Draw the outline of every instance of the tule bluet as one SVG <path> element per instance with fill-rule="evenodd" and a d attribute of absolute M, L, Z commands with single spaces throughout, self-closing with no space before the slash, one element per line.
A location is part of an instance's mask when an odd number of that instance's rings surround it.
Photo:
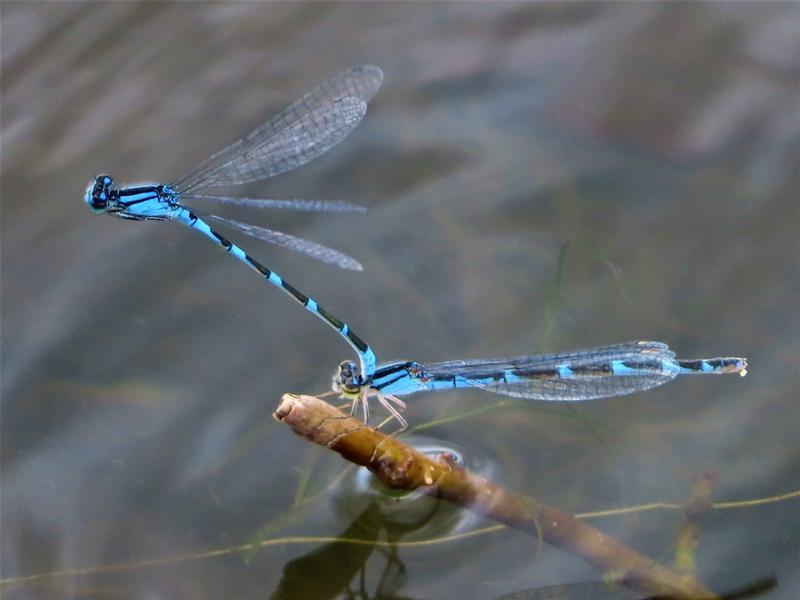
<path fill-rule="evenodd" d="M 490 359 L 461 360 L 424 364 L 412 361 L 394 362 L 378 366 L 374 372 L 364 374 L 354 361 L 342 361 L 333 378 L 332 391 L 352 401 L 351 413 L 355 414 L 360 403 L 365 423 L 369 418 L 368 400 L 374 398 L 400 423 L 402 431 L 408 425 L 400 412 L 407 406 L 399 397 L 425 391 L 477 388 L 516 398 L 549 401 L 578 401 L 619 396 L 649 389 L 667 383 L 679 375 L 737 373 L 746 375 L 747 362 L 745 358 L 729 357 L 685 360 L 677 358 L 665 343 L 650 341 L 635 341 L 562 353 Z"/>
<path fill-rule="evenodd" d="M 173 184 L 142 185 L 134 187 L 114 187 L 113 178 L 99 174 L 86 190 L 85 201 L 94 212 L 132 220 L 176 221 L 202 234 L 250 267 L 336 330 L 359 353 L 361 372 L 370 373 L 375 370 L 375 356 L 369 346 L 344 323 L 278 275 L 252 258 L 238 246 L 213 229 L 208 223 L 215 222 L 256 238 L 345 269 L 362 270 L 361 266 L 355 259 L 328 247 L 281 232 L 207 213 L 186 205 L 186 201 L 205 200 L 248 207 L 286 209 L 313 212 L 364 212 L 363 207 L 343 202 L 315 200 L 284 200 L 220 196 L 200 193 L 204 188 L 242 184 L 266 179 L 297 168 L 323 154 L 340 142 L 354 129 L 365 115 L 367 104 L 380 88 L 384 75 L 378 67 L 367 65 L 351 68 L 334 76 L 316 87 L 243 138 L 226 147 L 192 169 Z"/>

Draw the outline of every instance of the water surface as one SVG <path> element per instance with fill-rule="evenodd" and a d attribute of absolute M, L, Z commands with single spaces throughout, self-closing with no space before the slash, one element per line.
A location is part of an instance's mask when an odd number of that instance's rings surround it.
<path fill-rule="evenodd" d="M 252 254 L 351 324 L 384 360 L 405 358 L 425 361 L 538 353 L 637 339 L 665 340 L 683 357 L 742 355 L 751 361 L 749 377 L 685 378 L 648 393 L 572 406 L 509 402 L 492 411 L 428 428 L 427 442 L 457 448 L 469 466 L 522 493 L 574 512 L 686 499 L 695 478 L 711 472 L 718 501 L 766 497 L 800 488 L 798 453 L 799 344 L 798 179 L 800 50 L 796 34 L 800 11 L 793 3 L 435 3 L 5 3 L 2 8 L 2 578 L 184 556 L 285 536 L 342 536 L 389 542 L 387 546 L 286 542 L 251 552 L 108 572 L 57 576 L 3 589 L 8 598 L 289 598 L 362 597 L 490 598 L 510 592 L 601 577 L 578 559 L 509 530 L 441 544 L 436 539 L 489 524 L 448 507 L 399 503 L 374 490 L 339 459 L 296 438 L 270 417 L 283 392 L 322 392 L 348 349 L 332 332 L 207 241 L 176 225 L 94 217 L 82 202 L 84 187 L 97 172 L 108 172 L 121 182 L 170 181 L 330 75 L 351 64 L 372 63 L 385 69 L 385 83 L 356 132 L 332 152 L 295 172 L 241 189 L 250 196 L 339 199 L 369 206 L 364 216 L 256 215 L 258 222 L 336 247 L 360 259 L 364 273 L 344 272 L 235 236 Z M 697 549 L 697 575 L 720 590 L 775 572 L 780 585 L 765 598 L 791 598 L 800 592 L 798 577 L 798 500 L 706 514 Z M 594 523 L 654 559 L 671 562 L 679 513 L 652 512 Z M 406 415 L 413 425 L 472 411 L 500 399 L 475 391 L 413 396 Z M 422 539 L 431 545 L 407 547 L 402 541 Z"/>

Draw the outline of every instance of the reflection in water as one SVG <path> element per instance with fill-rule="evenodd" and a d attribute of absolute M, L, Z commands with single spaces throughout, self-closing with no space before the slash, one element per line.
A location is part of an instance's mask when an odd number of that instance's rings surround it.
<path fill-rule="evenodd" d="M 516 592 L 497 597 L 495 600 L 671 600 L 664 597 L 655 597 L 631 591 L 622 587 L 601 581 L 588 581 L 538 588 Z M 777 587 L 777 580 L 773 577 L 761 579 L 719 596 L 719 600 L 742 600 L 758 598 Z"/>
<path fill-rule="evenodd" d="M 600 581 L 588 581 L 543 587 L 520 591 L 499 596 L 494 600 L 647 600 L 647 596 L 633 592 L 622 587 Z"/>
<path fill-rule="evenodd" d="M 408 527 L 407 533 L 413 532 L 415 539 L 431 539 L 475 529 L 482 520 L 470 511 L 462 511 L 447 503 L 440 502 L 422 490 L 409 491 L 388 488 L 365 468 L 351 469 L 335 491 L 333 502 L 342 516 L 351 515 L 367 504 L 377 506 L 379 510 L 375 515 L 380 523 Z M 424 453 L 436 457 L 444 455 L 477 474 L 491 478 L 497 468 L 489 457 L 479 455 L 477 445 L 474 453 L 466 453 L 464 449 L 455 444 L 444 445 L 440 440 L 419 435 L 403 436 L 403 441 Z"/>
<path fill-rule="evenodd" d="M 313 598 L 322 599 L 339 597 L 378 598 L 405 598 L 400 593 L 408 578 L 407 570 L 399 556 L 397 547 L 392 544 L 405 535 L 418 532 L 418 524 L 403 524 L 385 518 L 385 511 L 376 503 L 370 503 L 338 537 L 340 541 L 331 542 L 285 564 L 281 581 L 271 597 L 275 599 Z M 374 592 L 366 589 L 366 571 L 368 561 L 375 554 L 380 555 L 381 566 Z M 378 546 L 370 543 L 379 539 L 384 543 Z"/>
<path fill-rule="evenodd" d="M 285 563 L 280 583 L 271 597 L 276 600 L 287 600 L 295 598 L 318 598 L 323 599 L 336 597 L 344 591 L 359 572 L 365 569 L 367 561 L 375 549 L 369 542 L 376 540 L 383 530 L 376 518 L 380 511 L 376 505 L 371 504 L 338 536 L 347 539 L 358 539 L 364 542 L 355 545 L 345 542 L 336 542 L 325 544 L 302 556 Z"/>

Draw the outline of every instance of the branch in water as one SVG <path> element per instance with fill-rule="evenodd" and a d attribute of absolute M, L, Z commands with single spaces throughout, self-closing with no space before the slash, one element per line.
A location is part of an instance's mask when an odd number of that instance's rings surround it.
<path fill-rule="evenodd" d="M 410 490 L 423 489 L 429 494 L 534 536 L 578 556 L 604 573 L 612 572 L 618 582 L 628 587 L 662 598 L 708 600 L 719 598 L 693 576 L 680 574 L 642 555 L 605 534 L 568 514 L 545 505 L 528 496 L 523 496 L 448 462 L 433 459 L 393 437 L 386 435 L 343 413 L 333 406 L 313 396 L 285 394 L 274 415 L 277 420 L 286 424 L 298 435 L 337 452 L 348 461 L 368 468 L 389 488 Z"/>

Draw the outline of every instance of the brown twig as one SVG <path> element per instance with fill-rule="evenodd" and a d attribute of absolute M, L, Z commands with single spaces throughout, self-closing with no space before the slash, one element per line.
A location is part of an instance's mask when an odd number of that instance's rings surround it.
<path fill-rule="evenodd" d="M 425 489 L 428 493 L 489 518 L 530 534 L 580 557 L 604 573 L 612 572 L 620 584 L 661 598 L 698 599 L 709 600 L 719 598 L 692 575 L 682 575 L 646 557 L 572 516 L 543 504 L 529 497 L 516 494 L 499 485 L 450 463 L 433 459 L 396 439 L 364 425 L 360 420 L 345 415 L 333 406 L 312 396 L 285 394 L 273 417 L 289 426 L 296 434 L 335 451 L 351 462 L 367 468 L 389 487 L 408 490 Z"/>

